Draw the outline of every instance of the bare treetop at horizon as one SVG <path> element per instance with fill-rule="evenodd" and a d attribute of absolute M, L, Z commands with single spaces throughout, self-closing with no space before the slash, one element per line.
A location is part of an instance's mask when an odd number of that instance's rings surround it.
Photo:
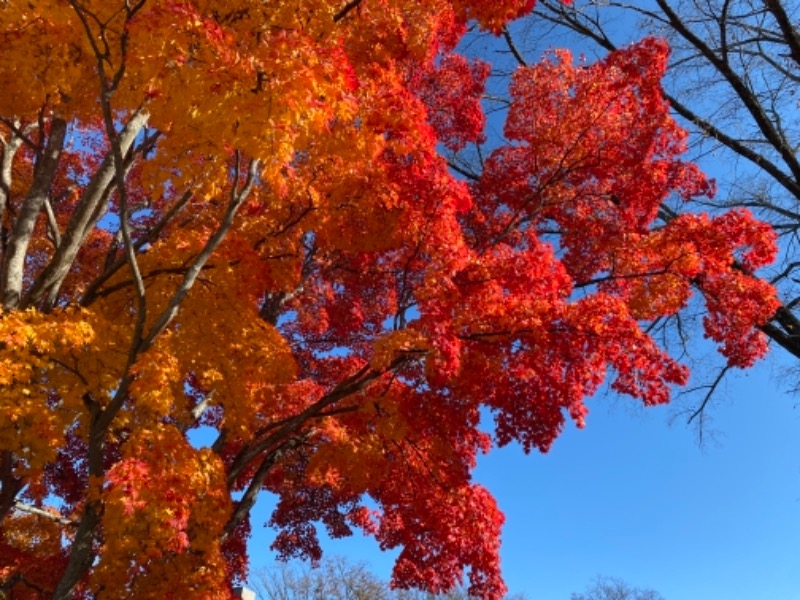
<path fill-rule="evenodd" d="M 565 51 L 513 74 L 506 138 L 466 181 L 454 175 L 443 155 L 482 142 L 486 137 L 482 98 L 490 66 L 454 52 L 469 25 L 500 34 L 509 21 L 533 9 L 531 1 L 251 0 L 9 1 L 0 5 L 0 226 L 0 591 L 16 598 L 231 598 L 231 583 L 246 577 L 250 510 L 260 492 L 276 495 L 274 551 L 281 557 L 321 558 L 316 526 L 337 538 L 361 529 L 386 549 L 399 548 L 393 585 L 442 593 L 468 577 L 471 595 L 497 600 L 505 593 L 498 555 L 503 516 L 488 490 L 470 481 L 477 454 L 510 442 L 546 452 L 569 419 L 584 427 L 588 412 L 583 401 L 608 380 L 613 389 L 648 404 L 664 403 L 689 372 L 649 335 L 653 323 L 682 311 L 693 296 L 709 310 L 704 329 L 731 367 L 748 367 L 767 351 L 763 332 L 779 305 L 773 287 L 756 274 L 776 256 L 775 233 L 744 209 L 702 214 L 714 186 L 684 155 L 688 135 L 673 121 L 660 87 L 669 54 L 665 42 L 649 37 L 594 64 L 576 65 Z M 688 208 L 665 224 L 658 218 L 667 199 Z M 216 436 L 207 448 L 189 441 L 199 427 Z M 490 433 L 479 427 L 482 411 L 496 420 Z"/>

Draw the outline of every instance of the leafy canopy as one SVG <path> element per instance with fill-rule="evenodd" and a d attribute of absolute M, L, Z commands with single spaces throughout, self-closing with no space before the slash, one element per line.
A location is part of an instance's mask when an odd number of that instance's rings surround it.
<path fill-rule="evenodd" d="M 440 152 L 483 141 L 482 89 L 491 67 L 453 52 L 470 22 L 497 33 L 511 19 L 532 10 L 531 0 L 355 0 L 345 4 L 338 0 L 9 0 L 0 6 L 0 145 L 1 299 L 0 346 L 0 589 L 16 598 L 227 598 L 231 582 L 246 576 L 250 508 L 262 489 L 279 498 L 269 524 L 278 531 L 273 548 L 281 557 L 321 558 L 315 522 L 337 537 L 359 529 L 399 552 L 393 585 L 443 592 L 468 572 L 471 594 L 489 600 L 504 595 L 498 553 L 502 515 L 489 492 L 469 479 L 478 455 L 497 443 L 547 451 L 569 416 L 582 427 L 588 412 L 583 402 L 610 376 L 612 388 L 651 404 L 668 402 L 670 385 L 685 383 L 688 371 L 651 339 L 647 326 L 684 308 L 692 295 L 707 305 L 706 331 L 732 365 L 747 367 L 767 349 L 756 325 L 766 322 L 777 306 L 773 289 L 752 274 L 775 256 L 774 234 L 743 210 L 712 217 L 690 211 L 664 224 L 657 220 L 663 199 L 675 193 L 686 200 L 713 193 L 713 184 L 681 158 L 687 135 L 671 120 L 659 86 L 668 51 L 663 41 L 648 39 L 595 64 L 576 64 L 562 51 L 514 74 L 504 145 L 491 152 L 475 182 L 455 178 Z M 215 432 L 213 444 L 200 447 L 189 438 L 199 426 Z M 495 416 L 493 435 L 478 427 L 483 410 Z"/>

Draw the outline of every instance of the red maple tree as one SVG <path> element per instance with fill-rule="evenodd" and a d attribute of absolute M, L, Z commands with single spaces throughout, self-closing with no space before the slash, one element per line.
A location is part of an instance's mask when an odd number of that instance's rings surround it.
<path fill-rule="evenodd" d="M 687 199 L 713 193 L 713 185 L 694 166 L 680 161 L 686 135 L 670 117 L 659 86 L 668 49 L 651 38 L 591 65 L 576 65 L 565 51 L 514 74 L 506 132 L 510 144 L 493 150 L 476 181 L 466 183 L 451 174 L 438 145 L 455 150 L 483 139 L 482 91 L 489 67 L 454 53 L 470 21 L 494 32 L 533 7 L 531 0 L 379 0 L 189 1 L 11 0 L 0 7 L 0 39 L 9 59 L 0 63 L 0 208 L 2 267 L 0 271 L 0 589 L 16 598 L 226 598 L 231 581 L 246 575 L 250 508 L 263 489 L 279 498 L 270 523 L 279 532 L 273 548 L 283 557 L 320 558 L 315 522 L 337 538 L 358 528 L 376 537 L 382 548 L 401 548 L 392 582 L 439 592 L 451 588 L 468 570 L 471 594 L 492 600 L 504 594 L 498 554 L 502 515 L 488 491 L 470 480 L 478 453 L 514 441 L 546 452 L 569 416 L 583 427 L 587 411 L 583 403 L 610 375 L 613 388 L 649 404 L 667 402 L 671 385 L 685 383 L 688 372 L 649 337 L 647 324 L 682 310 L 694 293 L 708 304 L 706 330 L 732 365 L 748 366 L 767 349 L 757 329 L 777 307 L 773 289 L 752 274 L 775 254 L 774 234 L 743 210 L 712 218 L 692 212 L 663 224 L 657 220 L 661 204 L 672 193 Z M 212 445 L 198 448 L 188 438 L 200 425 L 217 431 Z M 495 416 L 493 434 L 480 427 L 482 410 Z"/>

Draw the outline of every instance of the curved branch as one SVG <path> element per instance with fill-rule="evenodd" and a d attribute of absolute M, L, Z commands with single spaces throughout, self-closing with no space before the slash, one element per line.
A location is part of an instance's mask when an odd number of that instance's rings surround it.
<path fill-rule="evenodd" d="M 792 23 L 790 18 L 779 0 L 764 0 L 764 4 L 773 16 L 779 27 L 783 36 L 783 39 L 789 48 L 791 57 L 800 67 L 800 34 Z"/>
<path fill-rule="evenodd" d="M 745 107 L 768 142 L 776 149 L 791 172 L 795 180 L 800 181 L 800 165 L 793 150 L 787 146 L 783 137 L 766 114 L 754 93 L 736 73 L 727 61 L 717 56 L 709 46 L 689 29 L 685 22 L 678 16 L 666 0 L 656 0 L 658 5 L 667 17 L 672 28 L 696 49 L 725 80 Z"/>
<path fill-rule="evenodd" d="M 504 39 L 508 47 L 512 54 L 519 64 L 519 65 L 526 68 L 528 64 L 523 57 L 515 44 L 507 27 L 503 27 L 502 34 Z"/>
<path fill-rule="evenodd" d="M 415 355 L 405 354 L 394 359 L 385 370 L 374 370 L 367 364 L 354 374 L 341 382 L 328 393 L 297 415 L 286 420 L 271 434 L 245 446 L 237 455 L 233 461 L 228 473 L 228 484 L 231 488 L 235 481 L 250 462 L 267 449 L 275 447 L 297 433 L 308 421 L 321 415 L 326 408 L 343 399 L 363 389 L 370 383 L 388 372 L 392 372 L 412 359 Z M 221 451 L 220 445 L 215 444 L 217 451 Z M 225 439 L 223 434 L 220 439 Z M 263 431 L 258 434 L 263 435 Z"/>

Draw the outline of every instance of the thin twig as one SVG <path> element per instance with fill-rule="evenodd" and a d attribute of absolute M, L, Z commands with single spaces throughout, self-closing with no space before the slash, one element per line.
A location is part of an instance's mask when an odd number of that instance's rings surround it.
<path fill-rule="evenodd" d="M 515 44 L 507 27 L 503 27 L 502 34 L 510 51 L 519 64 L 523 67 L 527 67 L 528 65 L 527 61 L 523 57 Z"/>
<path fill-rule="evenodd" d="M 712 383 L 701 388 L 694 388 L 694 390 L 688 390 L 691 391 L 702 389 L 706 389 L 708 390 L 703 399 L 699 407 L 691 414 L 687 420 L 687 424 L 691 424 L 694 420 L 702 415 L 708 403 L 712 397 L 715 391 L 726 374 L 731 368 L 730 364 L 722 368 L 715 379 Z"/>

